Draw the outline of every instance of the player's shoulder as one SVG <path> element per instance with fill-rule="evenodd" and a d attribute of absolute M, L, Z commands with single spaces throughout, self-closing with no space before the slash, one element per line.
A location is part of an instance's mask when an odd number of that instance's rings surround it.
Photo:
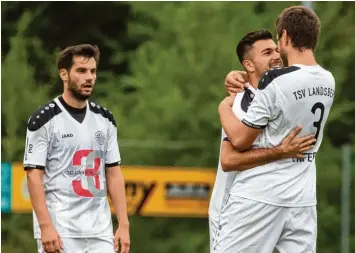
<path fill-rule="evenodd" d="M 32 131 L 36 131 L 38 130 L 47 123 L 51 120 L 57 115 L 61 113 L 62 111 L 55 101 L 53 100 L 52 100 L 47 103 L 39 107 L 31 116 L 28 122 L 27 130 Z"/>
<path fill-rule="evenodd" d="M 289 67 L 277 69 L 273 69 L 266 72 L 264 74 L 259 83 L 258 89 L 261 90 L 265 89 L 265 88 L 277 78 L 283 76 L 288 75 L 297 71 L 301 69 L 300 67 L 296 66 L 291 66 Z"/>
<path fill-rule="evenodd" d="M 323 74 L 327 79 L 329 81 L 335 84 L 335 79 L 331 71 L 328 70 L 320 66 L 320 74 Z"/>
<path fill-rule="evenodd" d="M 248 109 L 255 96 L 254 92 L 250 89 L 249 88 L 245 88 L 243 92 L 237 93 L 233 105 L 233 109 L 235 109 L 238 107 L 239 107 L 245 112 L 247 112 Z"/>
<path fill-rule="evenodd" d="M 98 114 L 102 116 L 104 118 L 108 120 L 115 126 L 116 126 L 116 122 L 113 115 L 111 111 L 95 102 L 91 101 L 89 101 L 89 105 L 90 111 L 96 114 Z"/>

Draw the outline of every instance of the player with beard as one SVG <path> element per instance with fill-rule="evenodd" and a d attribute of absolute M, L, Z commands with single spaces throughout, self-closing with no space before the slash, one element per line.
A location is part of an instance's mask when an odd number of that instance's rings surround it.
<path fill-rule="evenodd" d="M 290 135 L 285 138 L 279 146 L 265 149 L 255 149 L 244 152 L 239 152 L 232 147 L 223 129 L 222 130 L 220 158 L 219 160 L 216 178 L 209 206 L 209 221 L 210 235 L 211 253 L 213 250 L 214 242 L 214 238 L 218 236 L 218 224 L 220 211 L 228 196 L 231 185 L 238 172 L 251 169 L 259 165 L 265 164 L 275 160 L 294 157 L 301 157 L 300 153 L 311 148 L 313 141 L 313 136 L 309 136 L 302 138 L 296 138 L 296 136 L 302 129 L 297 127 Z M 276 43 L 272 40 L 272 35 L 270 31 L 263 29 L 248 33 L 240 40 L 236 48 L 237 55 L 240 62 L 248 74 L 249 80 L 248 88 L 243 91 L 229 97 L 230 104 L 233 104 L 232 110 L 236 117 L 242 119 L 246 112 L 256 93 L 259 80 L 266 71 L 276 68 L 280 68 L 282 64 Z"/>
<path fill-rule="evenodd" d="M 332 74 L 317 64 L 314 53 L 320 33 L 320 20 L 312 10 L 303 6 L 293 6 L 283 10 L 276 21 L 278 47 L 282 58 L 286 59 L 287 68 L 271 70 L 266 72 L 261 78 L 256 95 L 242 120 L 234 116 L 229 97 L 221 102 L 219 108 L 220 119 L 229 141 L 222 148 L 222 157 L 224 148 L 227 144 L 240 152 L 251 149 L 270 148 L 278 145 L 296 125 L 303 126 L 300 136 L 312 134 L 316 140 L 313 147 L 299 159 L 282 159 L 238 173 L 233 182 L 227 200 L 220 214 L 219 235 L 214 246 L 214 252 L 223 253 L 235 252 L 266 253 L 274 252 L 287 253 L 316 252 L 317 227 L 316 196 L 316 169 L 315 158 L 322 142 L 323 130 L 333 103 L 335 88 L 335 82 Z"/>
<path fill-rule="evenodd" d="M 128 253 L 130 248 L 129 229 L 129 222 L 126 209 L 126 200 L 124 182 L 120 167 L 121 159 L 117 139 L 117 130 L 115 120 L 112 114 L 108 109 L 88 100 L 92 94 L 96 79 L 100 53 L 97 46 L 85 44 L 66 48 L 59 55 L 57 65 L 64 88 L 63 94 L 39 108 L 29 119 L 27 129 L 26 145 L 24 157 L 24 168 L 27 173 L 27 183 L 31 201 L 34 211 L 34 236 L 38 244 L 38 252 L 55 253 L 59 252 L 68 253 L 82 253 L 86 252 L 95 253 L 105 252 L 110 253 L 117 252 L 119 247 L 122 253 Z M 107 193 L 111 198 L 119 224 L 117 231 L 114 236 L 110 208 L 107 198 Z"/>

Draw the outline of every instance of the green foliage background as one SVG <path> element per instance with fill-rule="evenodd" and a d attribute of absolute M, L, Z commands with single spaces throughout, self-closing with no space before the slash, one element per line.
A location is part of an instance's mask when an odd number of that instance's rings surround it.
<path fill-rule="evenodd" d="M 220 134 L 220 125 L 217 113 L 218 102 L 226 95 L 223 85 L 225 76 L 231 69 L 240 69 L 235 52 L 235 47 L 239 39 L 249 31 L 264 28 L 274 31 L 274 21 L 283 8 L 300 2 L 101 2 L 1 2 L 2 32 L 2 88 L 2 126 L 2 161 L 22 161 L 27 119 L 38 106 L 61 93 L 62 89 L 55 67 L 55 54 L 66 46 L 82 43 L 99 44 L 102 56 L 94 99 L 111 110 L 114 114 L 119 127 L 119 142 L 124 163 L 134 165 L 156 165 L 216 167 Z M 321 38 L 316 53 L 319 63 L 332 72 L 336 80 L 336 93 L 335 102 L 326 127 L 326 137 L 317 158 L 318 180 L 318 253 L 340 253 L 341 218 L 341 194 L 342 144 L 349 142 L 354 150 L 355 104 L 354 72 L 355 58 L 355 25 L 355 4 L 351 2 L 315 2 L 314 7 L 322 22 Z M 132 253 L 197 253 L 207 253 L 209 246 L 207 219 L 131 217 Z M 32 237 L 32 214 L 2 214 L 2 253 L 36 252 L 36 245 Z M 355 196 L 353 188 L 351 198 L 351 243 L 350 252 L 355 252 Z M 355 185 L 354 151 L 352 157 L 352 185 Z"/>

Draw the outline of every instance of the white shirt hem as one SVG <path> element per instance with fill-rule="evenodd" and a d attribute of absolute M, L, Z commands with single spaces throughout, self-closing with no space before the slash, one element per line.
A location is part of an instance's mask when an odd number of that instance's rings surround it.
<path fill-rule="evenodd" d="M 234 193 L 230 193 L 231 195 L 243 198 L 248 199 L 259 202 L 271 205 L 285 207 L 302 207 L 315 206 L 317 205 L 317 201 L 305 202 L 296 202 L 298 203 L 292 202 L 279 202 L 267 199 L 263 199 L 253 196 L 247 195 L 249 194 Z"/>
<path fill-rule="evenodd" d="M 108 237 L 112 237 L 112 238 L 114 237 L 112 233 L 110 234 L 88 234 L 72 235 L 64 234 L 60 234 L 60 237 L 65 238 L 91 238 Z M 34 239 L 41 239 L 41 235 L 37 234 L 35 236 L 34 234 Z"/>

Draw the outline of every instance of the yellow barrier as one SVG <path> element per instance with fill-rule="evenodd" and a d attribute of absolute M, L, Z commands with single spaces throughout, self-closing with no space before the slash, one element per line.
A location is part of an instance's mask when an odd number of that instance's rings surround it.
<path fill-rule="evenodd" d="M 23 164 L 21 163 L 13 163 L 12 166 L 12 212 L 27 212 L 32 211 L 32 207 L 29 196 L 27 185 L 27 180 L 26 173 L 23 168 Z"/>
<path fill-rule="evenodd" d="M 209 201 L 215 178 L 215 171 L 210 169 L 173 167 L 123 166 L 122 170 L 125 180 L 125 184 L 127 200 L 127 207 L 129 215 L 156 216 L 175 216 L 198 217 L 207 217 Z M 27 190 L 26 175 L 21 163 L 14 163 L 12 171 L 12 191 L 13 195 L 12 200 L 12 212 L 30 212 L 32 208 Z"/>

